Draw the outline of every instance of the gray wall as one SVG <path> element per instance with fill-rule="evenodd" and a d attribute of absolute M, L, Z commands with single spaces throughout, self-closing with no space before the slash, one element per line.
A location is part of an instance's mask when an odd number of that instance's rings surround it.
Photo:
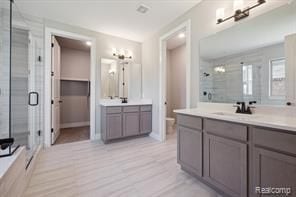
<path fill-rule="evenodd" d="M 167 62 L 167 117 L 176 117 L 175 113 L 173 113 L 174 108 L 175 109 L 181 109 L 186 107 L 186 57 L 186 44 L 184 44 L 172 50 L 167 50 L 167 57 L 168 61 Z"/>
<path fill-rule="evenodd" d="M 160 110 L 159 101 L 160 96 L 159 93 L 160 81 L 159 66 L 159 38 L 179 25 L 187 20 L 191 20 L 191 90 L 190 88 L 191 98 L 191 107 L 195 107 L 199 100 L 199 40 L 202 38 L 237 24 L 237 23 L 231 21 L 218 25 L 216 23 L 216 9 L 223 7 L 226 9 L 226 15 L 230 15 L 234 13 L 230 12 L 233 6 L 233 1 L 225 0 L 203 0 L 203 1 L 175 20 L 145 40 L 142 45 L 143 79 L 143 94 L 144 98 L 152 97 L 153 103 L 153 131 L 155 135 L 159 135 L 159 108 Z M 253 12 L 248 18 L 241 21 L 239 23 L 249 20 L 259 15 L 282 5 L 288 2 L 288 0 L 281 1 L 267 1 L 265 5 Z"/>

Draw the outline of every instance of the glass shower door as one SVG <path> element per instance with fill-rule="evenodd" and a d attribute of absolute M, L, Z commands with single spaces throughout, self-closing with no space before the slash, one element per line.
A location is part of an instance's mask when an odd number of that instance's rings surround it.
<path fill-rule="evenodd" d="M 13 3 L 12 6 L 11 48 L 11 97 L 10 101 L 11 107 L 11 135 L 15 140 L 15 145 L 26 146 L 29 160 L 31 158 L 41 141 L 40 114 L 40 95 L 39 95 L 41 84 L 38 84 L 38 75 L 40 78 L 40 68 L 39 70 L 41 59 L 38 55 L 38 50 L 35 39 L 32 33 L 30 23 L 18 9 L 17 4 Z"/>
<path fill-rule="evenodd" d="M 19 146 L 22 146 L 26 147 L 29 161 L 38 146 L 41 142 L 41 118 L 40 113 L 41 109 L 39 92 L 41 91 L 42 83 L 42 78 L 41 69 L 42 65 L 41 60 L 41 51 L 40 46 L 36 44 L 36 39 L 31 30 L 32 28 L 30 23 L 22 14 L 15 3 L 7 0 L 0 3 L 1 16 L 0 27 L 1 42 L 0 49 L 0 74 L 1 78 L 0 91 L 0 129 L 0 139 L 4 142 L 9 139 L 14 139 L 13 145 L 7 148 L 1 147 L 0 152 L 0 156 L 6 156 L 12 154 L 14 149 Z"/>

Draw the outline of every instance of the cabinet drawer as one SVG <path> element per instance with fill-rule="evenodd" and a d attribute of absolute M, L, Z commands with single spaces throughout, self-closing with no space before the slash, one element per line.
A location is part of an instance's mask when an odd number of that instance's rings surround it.
<path fill-rule="evenodd" d="M 106 111 L 108 114 L 117 113 L 121 113 L 121 107 L 107 107 Z"/>
<path fill-rule="evenodd" d="M 254 144 L 267 147 L 294 154 L 296 155 L 296 135 L 290 134 L 275 130 L 265 128 L 253 127 L 252 130 L 253 134 Z"/>
<path fill-rule="evenodd" d="M 177 115 L 177 124 L 180 125 L 191 128 L 196 129 L 197 129 L 201 130 L 202 128 L 202 118 L 197 117 L 193 116 L 181 115 Z"/>
<path fill-rule="evenodd" d="M 127 107 L 123 107 L 123 112 L 139 112 L 139 106 L 129 106 Z"/>
<path fill-rule="evenodd" d="M 152 106 L 150 105 L 148 106 L 141 106 L 140 109 L 142 111 L 152 111 Z"/>
<path fill-rule="evenodd" d="M 245 141 L 247 141 L 247 126 L 234 123 L 209 119 L 205 119 L 204 122 L 204 130 L 207 132 L 218 135 L 219 136 L 229 137 L 230 138 Z"/>

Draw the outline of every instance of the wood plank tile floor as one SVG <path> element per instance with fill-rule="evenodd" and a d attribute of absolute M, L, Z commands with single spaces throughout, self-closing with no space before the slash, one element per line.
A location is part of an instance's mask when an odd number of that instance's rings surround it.
<path fill-rule="evenodd" d="M 90 127 L 88 126 L 84 127 L 80 127 L 70 128 L 65 128 L 60 130 L 60 134 L 55 143 L 55 145 L 59 144 L 63 144 L 68 143 L 81 141 L 85 140 L 89 140 L 90 138 Z"/>
<path fill-rule="evenodd" d="M 148 197 L 152 196 L 179 197 L 217 197 L 219 195 L 208 187 L 198 181 L 185 172 L 181 170 L 176 161 L 176 136 L 170 136 L 166 142 L 162 143 L 155 140 L 149 137 L 143 137 L 105 145 L 100 141 L 84 141 L 53 146 L 42 151 L 34 172 L 24 196 L 29 197 L 104 197 L 113 197 L 117 196 L 126 197 Z"/>

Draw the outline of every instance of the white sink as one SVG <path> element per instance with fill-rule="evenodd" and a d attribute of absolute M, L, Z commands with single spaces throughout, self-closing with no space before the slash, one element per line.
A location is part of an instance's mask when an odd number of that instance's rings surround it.
<path fill-rule="evenodd" d="M 222 116 L 232 117 L 243 120 L 247 120 L 249 119 L 258 117 L 259 116 L 248 114 L 241 114 L 237 113 L 225 112 L 215 112 L 211 114 Z"/>

